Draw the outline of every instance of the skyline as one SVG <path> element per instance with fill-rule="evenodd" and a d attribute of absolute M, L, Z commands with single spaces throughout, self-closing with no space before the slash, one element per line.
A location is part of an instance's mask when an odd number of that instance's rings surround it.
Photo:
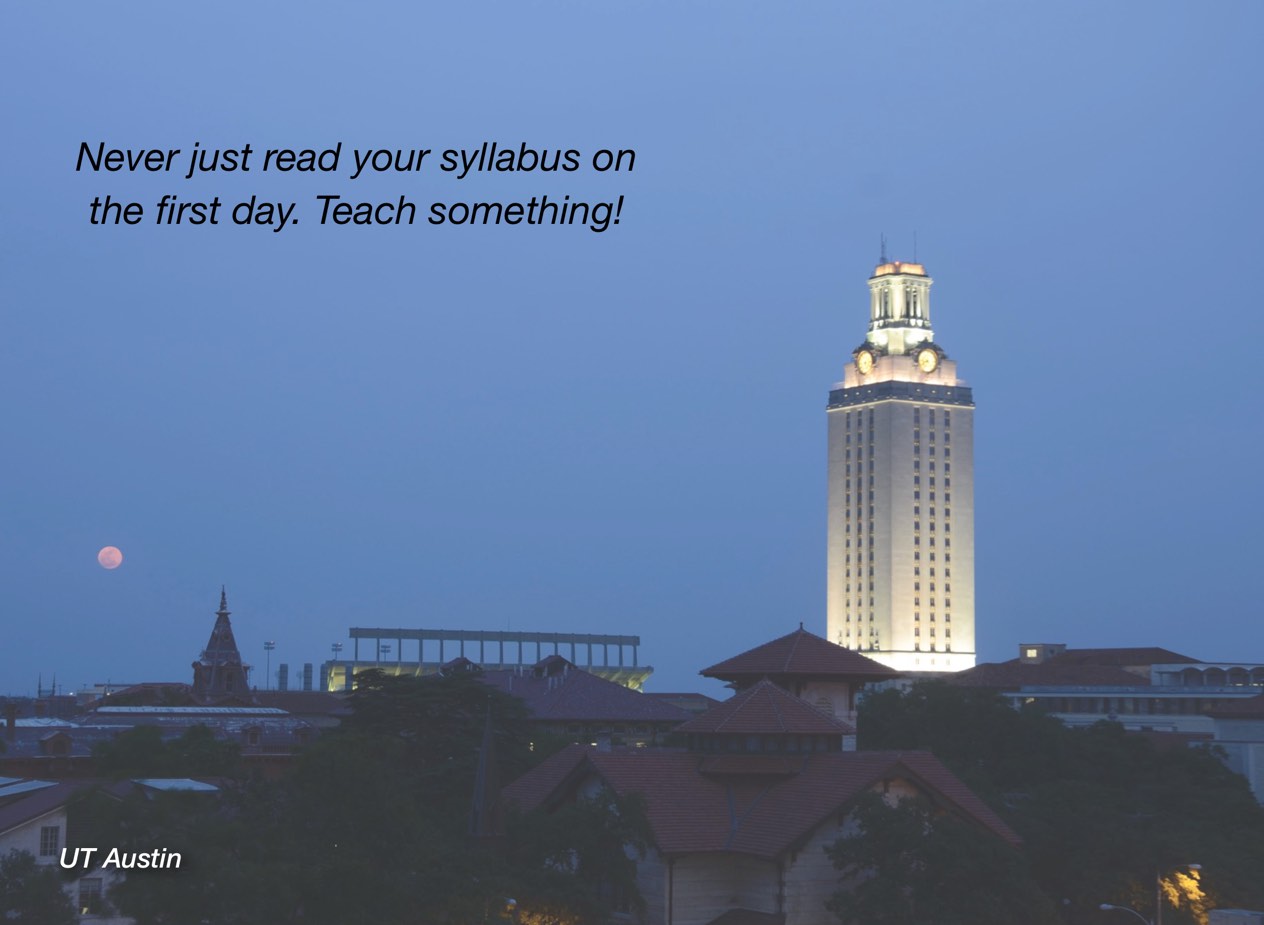
<path fill-rule="evenodd" d="M 7 8 L 0 37 L 10 133 L 0 225 L 1 361 L 7 441 L 0 547 L 8 618 L 0 659 L 0 693 L 31 693 L 41 672 L 73 687 L 110 680 L 188 680 L 225 584 L 241 651 L 252 664 L 318 662 L 355 626 L 639 634 L 652 690 L 717 690 L 696 671 L 798 627 L 825 636 L 826 395 L 865 334 L 868 279 L 885 235 L 891 259 L 918 259 L 935 280 L 934 330 L 974 394 L 978 661 L 1011 659 L 1019 642 L 1162 646 L 1206 660 L 1264 659 L 1252 571 L 1262 501 L 1254 375 L 1264 329 L 1249 280 L 1262 248 L 1259 103 L 1264 71 L 1251 43 L 1264 12 L 1244 0 L 1205 10 L 1172 1 L 1135 13 L 1076 2 L 1051 11 L 913 2 L 894 15 L 880 8 L 654 7 L 495 4 L 494 14 L 383 6 L 352 20 L 319 3 L 300 21 L 278 10 L 206 11 Z M 636 148 L 636 170 L 621 176 L 370 177 L 355 181 L 366 197 L 626 198 L 613 228 L 292 228 L 90 227 L 86 206 L 99 193 L 156 203 L 166 191 L 311 197 L 348 188 L 314 179 L 223 176 L 171 186 L 152 176 L 75 174 L 81 142 L 117 147 L 324 146 L 475 147 L 484 141 L 566 148 Z M 94 559 L 104 545 L 121 549 L 123 564 L 107 572 Z M 255 41 L 271 53 L 222 57 Z"/>

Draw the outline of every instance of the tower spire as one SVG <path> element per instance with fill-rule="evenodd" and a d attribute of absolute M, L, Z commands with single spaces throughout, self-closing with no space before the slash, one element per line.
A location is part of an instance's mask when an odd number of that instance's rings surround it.
<path fill-rule="evenodd" d="M 248 697 L 247 674 L 249 666 L 244 665 L 232 630 L 226 598 L 226 589 L 221 585 L 221 599 L 216 621 L 207 644 L 198 661 L 193 663 L 194 679 L 193 685 L 195 698 L 204 703 L 213 703 L 232 698 Z"/>

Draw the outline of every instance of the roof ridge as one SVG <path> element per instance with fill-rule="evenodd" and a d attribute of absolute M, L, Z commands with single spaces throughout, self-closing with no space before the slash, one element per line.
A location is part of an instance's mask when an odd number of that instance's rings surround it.
<path fill-rule="evenodd" d="M 801 623 L 799 630 L 794 634 L 794 638 L 786 657 L 783 667 L 784 670 L 789 671 L 791 666 L 799 644 L 806 632 Z"/>

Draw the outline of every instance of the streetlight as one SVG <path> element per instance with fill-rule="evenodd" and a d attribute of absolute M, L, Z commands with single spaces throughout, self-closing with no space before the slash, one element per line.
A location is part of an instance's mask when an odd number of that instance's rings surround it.
<path fill-rule="evenodd" d="M 271 653 L 275 648 L 275 641 L 264 641 L 264 647 L 266 654 L 266 666 L 265 689 L 270 690 L 271 679 L 270 664 Z"/>
<path fill-rule="evenodd" d="M 1155 909 L 1153 925 L 1162 925 L 1163 899 L 1163 868 L 1157 868 L 1155 875 Z M 1147 925 L 1151 925 L 1151 920 L 1147 920 L 1136 910 L 1129 907 L 1104 903 L 1099 906 L 1102 911 L 1115 910 L 1129 912 L 1141 919 Z M 1200 864 L 1191 863 L 1183 865 L 1176 869 L 1198 871 L 1202 869 Z"/>
<path fill-rule="evenodd" d="M 1130 913 L 1135 916 L 1147 925 L 1151 925 L 1150 921 L 1146 919 L 1137 911 L 1129 907 L 1104 903 L 1098 907 L 1103 911 L 1108 911 L 1112 910 L 1123 911 Z"/>
<path fill-rule="evenodd" d="M 1154 925 L 1162 925 L 1163 895 L 1162 887 L 1163 879 L 1161 869 L 1156 869 L 1156 905 Z M 1180 866 L 1184 869 L 1192 871 L 1201 871 L 1201 864 L 1191 863 Z"/>
<path fill-rule="evenodd" d="M 339 659 L 340 654 L 343 648 L 343 644 L 339 642 L 331 643 L 332 662 L 330 666 L 327 678 L 327 684 L 330 691 L 334 690 L 334 684 L 333 677 L 335 664 Z"/>

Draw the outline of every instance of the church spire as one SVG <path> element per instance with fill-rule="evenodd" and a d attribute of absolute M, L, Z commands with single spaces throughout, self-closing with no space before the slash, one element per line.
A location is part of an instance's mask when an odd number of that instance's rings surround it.
<path fill-rule="evenodd" d="M 193 663 L 194 679 L 194 695 L 200 702 L 211 702 L 232 698 L 249 698 L 247 675 L 249 667 L 243 664 L 233 632 L 226 600 L 226 589 L 222 585 L 220 605 L 209 640 L 198 661 Z"/>

